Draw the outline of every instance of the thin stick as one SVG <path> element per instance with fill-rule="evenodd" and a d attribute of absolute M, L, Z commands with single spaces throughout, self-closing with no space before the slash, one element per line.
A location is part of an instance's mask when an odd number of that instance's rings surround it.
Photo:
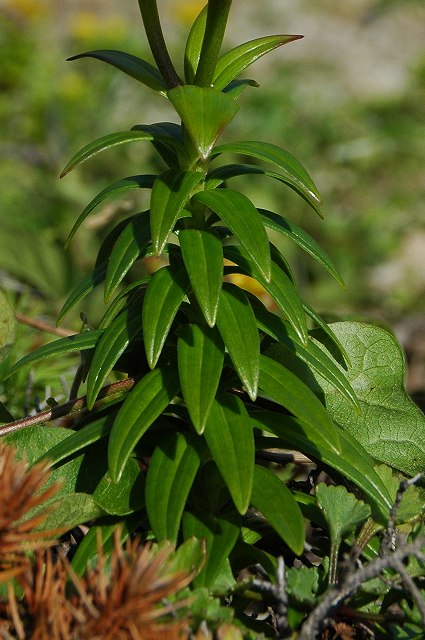
<path fill-rule="evenodd" d="M 38 330 L 62 337 L 67 337 L 75 334 L 75 331 L 70 330 L 52 325 L 48 323 L 41 320 L 37 320 L 25 315 L 26 314 L 16 313 L 15 315 L 16 319 L 19 323 L 27 325 Z"/>

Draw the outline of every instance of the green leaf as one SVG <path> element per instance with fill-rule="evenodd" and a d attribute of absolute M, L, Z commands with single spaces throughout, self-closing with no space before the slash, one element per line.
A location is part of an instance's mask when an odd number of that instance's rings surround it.
<path fill-rule="evenodd" d="M 210 327 L 214 326 L 216 320 L 223 275 L 223 255 L 222 244 L 219 238 L 212 232 L 194 229 L 183 229 L 179 234 L 179 240 L 185 267 L 191 283 L 192 288 L 205 319 Z"/>
<path fill-rule="evenodd" d="M 12 422 L 15 420 L 14 416 L 10 413 L 4 404 L 0 401 L 0 424 L 9 423 L 7 422 Z"/>
<path fill-rule="evenodd" d="M 141 309 L 138 313 L 132 304 L 124 312 L 117 316 L 105 330 L 96 346 L 90 366 L 89 372 L 87 378 L 87 406 L 89 410 L 92 409 L 98 394 L 114 366 L 119 358 L 124 352 L 128 345 L 136 336 L 142 332 Z"/>
<path fill-rule="evenodd" d="M 370 515 L 370 507 L 362 501 L 357 499 L 354 494 L 348 492 L 346 488 L 342 485 L 334 486 L 328 486 L 323 483 L 319 483 L 316 487 L 315 492 L 318 505 L 322 512 L 328 526 L 330 535 L 329 574 L 329 583 L 334 585 L 337 580 L 337 568 L 339 548 L 345 536 L 355 531 L 358 526 L 366 521 Z"/>
<path fill-rule="evenodd" d="M 290 186 L 308 201 L 313 200 L 316 204 L 316 208 L 320 203 L 320 196 L 316 186 L 310 176 L 298 160 L 288 152 L 273 144 L 264 142 L 252 141 L 242 141 L 235 143 L 228 143 L 215 147 L 212 155 L 218 155 L 224 153 L 233 153 L 255 158 L 278 166 L 287 180 L 287 184 Z"/>
<path fill-rule="evenodd" d="M 232 98 L 209 87 L 200 87 L 192 85 L 186 85 L 174 88 L 168 91 L 168 97 L 179 115 L 190 136 L 202 159 L 207 159 L 218 137 L 226 126 L 238 111 L 238 106 Z"/>
<path fill-rule="evenodd" d="M 142 315 L 142 319 L 144 343 L 149 367 L 154 368 L 160 356 L 164 344 L 176 314 L 183 300 L 189 285 L 184 269 L 175 270 L 172 266 L 162 268 L 155 272 L 150 281 L 144 298 Z"/>
<path fill-rule="evenodd" d="M 105 302 L 108 302 L 118 286 L 133 265 L 136 260 L 141 256 L 143 251 L 150 240 L 150 223 L 149 212 L 143 212 L 132 217 L 121 233 L 116 242 L 109 260 L 105 281 L 105 290 L 104 294 Z"/>
<path fill-rule="evenodd" d="M 92 273 L 81 280 L 74 288 L 69 295 L 62 307 L 58 315 L 57 324 L 59 325 L 70 310 L 93 290 L 97 286 L 105 279 L 107 268 L 107 263 L 102 263 L 95 267 Z"/>
<path fill-rule="evenodd" d="M 167 562 L 168 573 L 172 574 L 179 573 L 192 573 L 197 574 L 200 570 L 204 563 L 206 558 L 205 547 L 204 541 L 193 537 L 189 537 L 179 546 Z"/>
<path fill-rule="evenodd" d="M 119 292 L 119 293 L 114 299 L 106 310 L 99 323 L 97 328 L 102 329 L 108 327 L 111 322 L 129 303 L 129 300 L 133 302 L 136 298 L 142 302 L 145 289 L 150 281 L 151 277 L 152 276 L 148 275 L 144 278 L 132 282 Z"/>
<path fill-rule="evenodd" d="M 224 257 L 234 262 L 242 268 L 243 272 L 257 280 L 269 294 L 284 314 L 294 329 L 298 337 L 302 344 L 306 345 L 308 341 L 308 329 L 303 304 L 291 279 L 274 261 L 272 261 L 271 274 L 271 279 L 269 283 L 264 278 L 251 263 L 241 247 L 231 247 L 227 246 L 224 251 Z"/>
<path fill-rule="evenodd" d="M 166 96 L 167 87 L 158 69 L 148 62 L 133 55 L 125 52 L 114 50 L 94 50 L 70 57 L 67 61 L 72 61 L 80 58 L 89 57 L 103 61 L 122 71 L 162 95 Z"/>
<path fill-rule="evenodd" d="M 266 468 L 255 464 L 254 471 L 254 480 L 251 500 L 251 504 L 262 513 L 269 523 L 294 553 L 300 555 L 303 551 L 305 539 L 305 523 L 300 509 L 292 493 L 280 479 L 271 471 Z"/>
<path fill-rule="evenodd" d="M 109 197 L 128 190 L 143 188 L 151 189 L 157 176 L 153 175 L 138 175 L 124 178 L 110 185 L 104 189 L 92 199 L 84 209 L 73 226 L 66 241 L 65 247 L 68 246 L 76 232 L 88 215 L 92 212 L 94 208 L 104 200 Z"/>
<path fill-rule="evenodd" d="M 344 367 L 346 369 L 352 365 L 347 351 L 335 333 L 325 321 L 317 314 L 313 308 L 304 301 L 303 302 L 303 306 L 306 313 L 320 329 L 328 344 L 333 346 L 331 353 L 334 353 L 336 358 Z"/>
<path fill-rule="evenodd" d="M 247 510 L 250 502 L 253 481 L 255 450 L 253 431 L 249 423 L 249 417 L 242 401 L 234 395 L 226 394 L 220 394 L 212 404 L 206 423 L 204 435 L 213 458 L 226 484 L 235 505 L 240 514 L 244 514 Z"/>
<path fill-rule="evenodd" d="M 73 169 L 98 153 L 111 147 L 127 143 L 133 141 L 151 141 L 155 139 L 155 135 L 142 131 L 132 130 L 109 134 L 93 141 L 84 147 L 72 157 L 65 167 L 60 175 L 61 179 L 63 177 Z"/>
<path fill-rule="evenodd" d="M 15 340 L 15 325 L 16 327 L 15 317 L 12 309 L 7 300 L 7 299 L 0 289 L 0 362 L 5 358 L 13 345 Z"/>
<path fill-rule="evenodd" d="M 267 396 L 287 409 L 302 422 L 320 429 L 323 436 L 332 446 L 335 453 L 340 450 L 339 435 L 336 428 L 323 405 L 309 388 L 301 380 L 285 367 L 279 363 L 261 354 L 260 359 L 260 373 L 259 386 Z"/>
<path fill-rule="evenodd" d="M 255 175 L 266 176 L 276 180 L 287 185 L 299 194 L 313 209 L 321 218 L 324 218 L 316 196 L 311 196 L 310 192 L 300 187 L 298 181 L 294 181 L 293 175 L 287 172 L 281 173 L 253 165 L 239 164 L 227 164 L 213 169 L 207 174 L 207 180 L 216 182 L 215 187 L 234 177 Z M 230 89 L 230 95 L 233 95 L 234 92 Z"/>
<path fill-rule="evenodd" d="M 360 407 L 355 393 L 344 372 L 340 370 L 330 356 L 316 345 L 310 338 L 305 346 L 299 343 L 299 339 L 288 322 L 267 310 L 258 300 L 254 301 L 252 296 L 251 303 L 257 319 L 258 327 L 265 333 L 275 339 L 277 343 L 270 346 L 263 354 L 276 360 L 294 372 L 303 371 L 305 376 L 309 376 L 304 364 L 318 372 L 321 376 L 336 388 L 344 396 L 351 402 L 356 411 L 360 411 Z"/>
<path fill-rule="evenodd" d="M 188 495 L 201 461 L 200 454 L 194 438 L 184 433 L 171 433 L 162 439 L 155 449 L 149 465 L 146 481 L 146 507 L 151 527 L 156 537 L 159 541 L 166 539 L 176 543 L 181 519 Z"/>
<path fill-rule="evenodd" d="M 312 237 L 301 228 L 293 223 L 270 211 L 259 209 L 263 222 L 269 229 L 279 232 L 293 240 L 303 249 L 313 257 L 344 287 L 344 282 L 327 254 L 316 242 Z"/>
<path fill-rule="evenodd" d="M 223 515 L 216 517 L 206 512 L 196 514 L 186 511 L 183 515 L 183 524 L 184 536 L 186 539 L 192 536 L 205 540 L 206 548 L 206 561 L 204 566 L 200 573 L 195 577 L 193 583 L 196 588 L 203 587 L 212 588 L 223 569 L 230 554 L 235 545 L 240 532 L 240 528 L 237 523 Z"/>
<path fill-rule="evenodd" d="M 341 430 L 335 425 L 332 431 L 330 429 L 324 430 L 320 424 L 311 424 L 280 413 L 269 411 L 259 411 L 251 413 L 251 417 L 254 421 L 254 426 L 263 430 L 269 431 L 281 439 L 284 446 L 300 451 L 312 459 L 321 461 L 333 468 L 344 477 L 349 479 L 365 492 L 373 502 L 375 519 L 382 524 L 386 524 L 393 502 L 386 488 L 373 467 L 373 459 L 360 444 L 348 433 Z M 337 448 L 334 443 L 339 443 Z"/>
<path fill-rule="evenodd" d="M 318 567 L 307 567 L 302 565 L 298 567 L 290 567 L 286 573 L 286 583 L 288 595 L 304 608 L 306 605 L 313 608 L 316 603 L 317 593 L 319 589 L 319 576 Z"/>
<path fill-rule="evenodd" d="M 201 11 L 192 25 L 187 40 L 184 55 L 184 70 L 186 83 L 190 85 L 193 84 L 200 57 L 206 22 L 207 12 L 207 5 Z"/>
<path fill-rule="evenodd" d="M 43 506 L 48 508 L 49 513 L 39 528 L 45 530 L 60 529 L 69 530 L 76 526 L 103 516 L 105 512 L 98 506 L 93 496 L 89 494 L 80 492 L 78 493 L 71 493 L 50 501 L 45 502 Z"/>
<path fill-rule="evenodd" d="M 268 283 L 271 279 L 271 262 L 269 242 L 265 229 L 258 211 L 249 199 L 241 193 L 226 189 L 208 191 L 196 193 L 191 202 L 199 202 L 205 205 L 220 216 L 220 217 L 238 239 L 249 255 L 260 273 Z"/>
<path fill-rule="evenodd" d="M 185 171 L 180 172 L 172 171 L 168 171 L 158 176 L 153 186 L 150 207 L 152 243 L 157 256 L 162 252 L 170 234 L 182 211 L 192 194 L 194 188 L 203 178 L 203 174 L 199 172 Z"/>
<path fill-rule="evenodd" d="M 115 420 L 109 440 L 109 448 L 108 455 L 110 472 L 114 482 L 118 481 L 125 465 L 138 441 L 149 427 L 164 410 L 179 391 L 179 380 L 177 371 L 170 367 L 156 368 L 144 376 L 137 384 L 128 395 Z"/>
<path fill-rule="evenodd" d="M 221 91 L 245 69 L 261 57 L 274 49 L 287 43 L 304 37 L 299 35 L 274 35 L 260 38 L 246 42 L 234 48 L 227 52 L 219 58 L 216 68 L 213 81 L 214 88 Z"/>
<path fill-rule="evenodd" d="M 334 420 L 359 441 L 374 458 L 404 472 L 410 476 L 425 469 L 425 416 L 407 395 L 404 384 L 405 370 L 405 360 L 400 347 L 391 333 L 379 327 L 354 322 L 332 323 L 331 329 L 347 351 L 352 363 L 346 374 L 359 400 L 362 411 L 360 415 L 353 413 L 346 400 L 340 396 L 322 379 L 317 376 L 318 392 L 324 395 L 327 408 Z M 335 352 L 329 340 L 313 332 L 319 339 L 332 354 Z"/>
<path fill-rule="evenodd" d="M 238 99 L 242 92 L 249 86 L 257 88 L 260 86 L 255 80 L 249 79 L 244 80 L 235 80 L 228 84 L 223 91 L 227 95 L 231 97 L 235 100 Z"/>
<path fill-rule="evenodd" d="M 88 331 L 67 337 L 61 338 L 43 346 L 28 354 L 16 363 L 7 373 L 6 377 L 13 375 L 20 369 L 25 366 L 31 365 L 54 357 L 62 356 L 66 354 L 78 352 L 85 350 L 94 348 L 103 333 L 101 330 Z"/>
<path fill-rule="evenodd" d="M 218 330 L 191 324 L 184 326 L 180 333 L 178 341 L 178 367 L 182 393 L 191 419 L 196 430 L 201 434 L 204 430 L 210 409 L 218 387 L 222 371 L 224 359 L 224 346 Z"/>
<path fill-rule="evenodd" d="M 260 347 L 259 336 L 254 313 L 246 296 L 239 288 L 224 282 L 221 292 L 217 316 L 217 325 L 236 371 L 249 396 L 254 402 L 257 393 L 259 370 Z"/>
<path fill-rule="evenodd" d="M 400 524 L 417 520 L 419 515 L 423 513 L 425 508 L 422 490 L 421 488 L 411 484 L 402 494 L 401 502 L 398 504 L 396 516 L 396 523 Z M 384 463 L 375 467 L 377 473 L 382 480 L 391 496 L 394 504 L 396 502 L 401 483 L 405 480 L 399 476 L 402 475 Z"/>

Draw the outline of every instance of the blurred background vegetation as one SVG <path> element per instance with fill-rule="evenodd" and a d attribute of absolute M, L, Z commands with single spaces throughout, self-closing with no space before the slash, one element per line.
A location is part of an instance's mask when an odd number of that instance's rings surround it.
<path fill-rule="evenodd" d="M 322 193 L 326 218 L 323 223 L 287 188 L 251 179 L 245 191 L 257 205 L 279 212 L 307 229 L 333 257 L 348 287 L 343 290 L 304 255 L 285 246 L 305 299 L 329 318 L 360 318 L 391 326 L 412 353 L 419 363 L 409 382 L 412 390 L 424 386 L 423 365 L 425 358 L 425 234 L 424 125 L 425 53 L 423 34 L 425 7 L 423 0 L 348 0 L 344 2 L 296 0 L 234 0 L 227 45 L 270 33 L 302 33 L 307 37 L 267 56 L 248 72 L 262 87 L 248 90 L 241 97 L 241 111 L 226 133 L 227 138 L 260 139 L 276 143 L 294 154 L 308 169 Z M 72 154 L 94 138 L 141 123 L 171 119 L 166 101 L 128 77 L 95 60 L 64 61 L 70 55 L 98 48 L 122 49 L 149 59 L 136 0 L 0 0 L 0 242 L 0 288 L 4 289 L 19 314 L 53 322 L 71 286 L 92 269 L 98 247 L 113 222 L 143 206 L 143 200 L 125 197 L 93 212 L 66 252 L 63 247 L 69 230 L 85 204 L 105 186 L 122 177 L 156 168 L 157 159 L 147 145 L 131 145 L 102 154 L 60 181 L 57 175 Z M 174 58 L 181 63 L 184 38 L 192 19 L 205 3 L 197 0 L 158 0 Z M 21 326 L 16 345 L 2 369 L 48 337 Z M 45 384 L 53 384 L 52 395 L 66 393 L 66 370 L 37 370 L 40 395 L 46 396 Z M 99 291 L 83 304 L 90 324 L 95 326 L 104 310 Z M 77 331 L 82 324 L 77 312 L 67 318 L 68 327 Z M 13 388 L 0 385 L 0 400 L 13 394 Z"/>

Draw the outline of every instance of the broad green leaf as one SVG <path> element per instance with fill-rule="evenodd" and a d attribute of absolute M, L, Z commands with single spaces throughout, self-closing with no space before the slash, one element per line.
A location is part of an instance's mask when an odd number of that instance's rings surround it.
<path fill-rule="evenodd" d="M 240 532 L 240 528 L 237 523 L 223 515 L 216 517 L 207 512 L 197 514 L 186 511 L 183 515 L 183 525 L 184 537 L 187 539 L 193 536 L 205 540 L 206 546 L 206 562 L 200 573 L 195 578 L 193 583 L 196 588 L 203 587 L 212 588 L 223 569 L 230 554 L 235 545 Z"/>
<path fill-rule="evenodd" d="M 93 331 L 85 331 L 82 333 L 59 339 L 45 345 L 26 355 L 14 365 L 7 373 L 7 377 L 11 376 L 24 366 L 32 365 L 47 359 L 94 348 L 104 331 L 95 330 Z"/>
<path fill-rule="evenodd" d="M 87 378 L 87 408 L 92 409 L 98 394 L 114 366 L 129 344 L 136 336 L 142 332 L 141 307 L 139 311 L 131 304 L 124 312 L 117 316 L 105 330 L 98 342 L 95 349 Z"/>
<path fill-rule="evenodd" d="M 287 43 L 304 37 L 299 35 L 274 35 L 260 38 L 246 42 L 228 51 L 218 59 L 213 81 L 214 88 L 221 91 L 243 71 L 261 57 L 274 49 Z"/>
<path fill-rule="evenodd" d="M 173 574 L 178 573 L 190 573 L 197 574 L 201 569 L 205 562 L 206 557 L 204 541 L 194 537 L 190 537 L 180 544 L 173 554 L 167 561 L 167 573 Z"/>
<path fill-rule="evenodd" d="M 425 464 L 425 416 L 407 395 L 404 385 L 405 367 L 405 360 L 400 347 L 392 334 L 381 328 L 355 322 L 344 322 L 329 325 L 348 353 L 352 364 L 345 373 L 358 397 L 362 410 L 360 415 L 353 412 L 345 399 L 335 393 L 328 383 L 316 375 L 318 385 L 317 390 L 325 399 L 327 409 L 334 420 L 359 441 L 374 458 L 410 475 L 423 471 Z M 325 337 L 317 336 L 320 340 L 319 345 L 323 342 L 330 352 L 334 353 L 331 342 Z"/>
<path fill-rule="evenodd" d="M 105 279 L 107 268 L 107 263 L 102 263 L 95 267 L 92 273 L 81 280 L 74 288 L 71 292 L 60 310 L 57 321 L 58 326 L 62 322 L 64 318 L 71 309 L 73 307 L 85 297 L 97 286 Z"/>
<path fill-rule="evenodd" d="M 44 530 L 61 529 L 65 531 L 69 530 L 76 526 L 100 517 L 105 513 L 97 504 L 93 496 L 87 493 L 77 492 L 73 492 L 65 495 L 53 500 L 44 502 L 44 506 L 48 509 L 48 515 L 39 528 Z"/>
<path fill-rule="evenodd" d="M 98 153 L 111 147 L 127 143 L 133 141 L 151 141 L 155 139 L 155 135 L 142 131 L 132 130 L 113 133 L 102 137 L 88 144 L 75 154 L 67 164 L 60 175 L 61 179 L 63 177 L 73 169 Z"/>
<path fill-rule="evenodd" d="M 284 314 L 294 329 L 298 337 L 302 344 L 306 345 L 308 341 L 308 330 L 303 303 L 300 298 L 297 290 L 290 277 L 272 260 L 271 272 L 272 276 L 269 283 L 264 278 L 251 263 L 241 247 L 229 246 L 224 248 L 224 257 L 236 263 L 242 270 L 246 274 L 258 281 L 272 298 Z"/>
<path fill-rule="evenodd" d="M 220 394 L 218 398 L 213 402 L 207 419 L 204 434 L 207 443 L 213 458 L 226 484 L 230 494 L 239 513 L 244 514 L 247 510 L 250 502 L 253 480 L 255 453 L 254 437 L 247 412 L 242 401 L 234 395 L 226 394 Z"/>
<path fill-rule="evenodd" d="M 0 362 L 5 358 L 13 345 L 15 340 L 15 327 L 16 323 L 13 311 L 7 300 L 7 299 L 0 289 Z"/>
<path fill-rule="evenodd" d="M 103 61 L 122 71 L 162 95 L 166 96 L 167 87 L 158 69 L 148 62 L 133 55 L 125 52 L 114 50 L 94 50 L 70 57 L 67 61 L 72 61 L 80 58 L 89 57 Z"/>
<path fill-rule="evenodd" d="M 108 302 L 118 286 L 135 262 L 142 254 L 143 250 L 150 241 L 150 225 L 149 212 L 145 212 L 132 217 L 121 233 L 116 242 L 110 257 L 108 264 L 105 282 L 105 290 L 104 294 L 105 302 Z"/>
<path fill-rule="evenodd" d="M 189 324 L 184 326 L 179 335 L 178 342 L 178 365 L 181 389 L 190 417 L 197 432 L 201 434 L 204 430 L 211 406 L 217 390 L 222 371 L 224 359 L 224 346 L 218 331 L 205 326 L 201 327 L 194 324 Z"/>
<path fill-rule="evenodd" d="M 212 155 L 219 155 L 223 153 L 231 153 L 238 154 L 258 159 L 278 166 L 280 170 L 286 178 L 289 185 L 297 192 L 304 195 L 308 200 L 313 199 L 318 206 L 321 202 L 318 190 L 310 176 L 298 160 L 288 152 L 273 144 L 264 142 L 252 141 L 243 141 L 235 143 L 228 143 L 215 147 Z"/>
<path fill-rule="evenodd" d="M 215 187 L 234 177 L 255 175 L 266 176 L 276 180 L 287 185 L 299 194 L 314 210 L 323 219 L 323 215 L 316 196 L 312 196 L 310 192 L 300 187 L 298 181 L 294 181 L 292 174 L 287 172 L 281 173 L 253 165 L 239 164 L 227 164 L 213 169 L 207 174 L 208 183 L 212 181 L 215 182 Z M 230 90 L 230 94 L 233 95 L 233 91 Z"/>
<path fill-rule="evenodd" d="M 144 298 L 142 316 L 144 344 L 149 365 L 153 370 L 158 360 L 175 316 L 182 302 L 188 288 L 187 276 L 183 269 L 177 270 L 170 266 L 162 268 L 155 272 L 150 281 Z"/>
<path fill-rule="evenodd" d="M 362 524 L 369 518 L 371 511 L 369 506 L 362 501 L 357 499 L 354 494 L 348 492 L 346 488 L 342 485 L 334 486 L 328 486 L 324 483 L 320 483 L 316 486 L 315 493 L 318 505 L 322 512 L 327 523 L 330 535 L 329 570 L 329 584 L 335 584 L 337 580 L 337 568 L 339 548 L 345 536 L 355 531 L 358 526 Z"/>
<path fill-rule="evenodd" d="M 147 474 L 145 500 L 150 524 L 155 536 L 160 541 L 166 539 L 176 543 L 181 519 L 188 495 L 201 461 L 200 454 L 194 438 L 186 434 L 177 432 L 165 436 L 156 448 L 151 459 Z"/>
<path fill-rule="evenodd" d="M 300 555 L 303 551 L 305 539 L 305 523 L 300 509 L 292 493 L 282 481 L 270 470 L 255 464 L 254 471 L 254 480 L 251 499 L 251 503 L 265 518 L 294 553 Z"/>
<path fill-rule="evenodd" d="M 271 358 L 260 355 L 260 371 L 259 388 L 271 399 L 287 409 L 302 422 L 320 429 L 323 436 L 331 443 L 335 454 L 340 450 L 339 436 L 338 431 L 322 404 L 306 384 L 285 367 Z"/>
<path fill-rule="evenodd" d="M 217 325 L 236 371 L 250 398 L 254 401 L 257 395 L 259 369 L 260 347 L 259 336 L 254 313 L 246 296 L 239 288 L 224 282 L 221 292 L 217 316 Z"/>
<path fill-rule="evenodd" d="M 104 189 L 92 199 L 84 209 L 73 226 L 66 241 L 65 247 L 67 247 L 81 224 L 97 205 L 107 198 L 127 190 L 145 188 L 149 189 L 153 186 L 156 176 L 154 175 L 138 175 L 124 178 L 110 185 Z"/>
<path fill-rule="evenodd" d="M 212 232 L 194 229 L 184 229 L 178 235 L 184 263 L 196 298 L 203 314 L 210 327 L 214 326 L 216 319 L 223 275 L 223 255 L 222 244 L 219 238 Z"/>
<path fill-rule="evenodd" d="M 193 84 L 199 62 L 205 29 L 207 13 L 207 5 L 201 11 L 192 25 L 187 40 L 184 55 L 184 67 L 185 79 L 187 84 Z"/>
<path fill-rule="evenodd" d="M 175 224 L 193 192 L 194 187 L 204 178 L 201 172 L 185 171 L 180 172 L 172 171 L 168 171 L 157 177 L 152 189 L 150 208 L 151 230 L 153 246 L 157 255 L 161 254 L 170 234 L 174 228 Z"/>
<path fill-rule="evenodd" d="M 149 427 L 164 410 L 179 391 L 179 380 L 177 371 L 169 367 L 155 369 L 144 376 L 131 391 L 127 397 L 116 418 L 110 435 L 108 456 L 110 473 L 114 483 L 119 480 L 124 467 L 138 441 Z"/>
<path fill-rule="evenodd" d="M 265 229 L 258 211 L 249 199 L 241 193 L 226 189 L 198 192 L 191 200 L 206 205 L 220 217 L 238 239 L 267 283 L 271 280 L 271 262 L 269 242 Z"/>
<path fill-rule="evenodd" d="M 174 88 L 168 91 L 168 97 L 179 115 L 202 159 L 207 159 L 218 137 L 226 126 L 238 111 L 238 106 L 232 98 L 210 87 L 200 87 L 192 85 L 187 85 Z"/>
<path fill-rule="evenodd" d="M 277 341 L 266 350 L 264 354 L 278 361 L 295 373 L 301 370 L 307 375 L 305 364 L 316 371 L 351 402 L 356 411 L 360 411 L 360 407 L 355 393 L 344 372 L 338 368 L 332 358 L 323 350 L 319 348 L 313 340 L 309 339 L 305 346 L 300 343 L 299 339 L 288 322 L 266 309 L 263 304 L 253 297 L 249 297 L 256 317 L 259 329 Z"/>
<path fill-rule="evenodd" d="M 301 228 L 295 224 L 270 211 L 259 209 L 263 222 L 269 229 L 281 233 L 294 241 L 303 249 L 313 257 L 344 287 L 344 282 L 327 254 L 310 235 Z"/>
<path fill-rule="evenodd" d="M 335 425 L 333 431 L 323 429 L 318 423 L 311 424 L 280 413 L 269 411 L 256 411 L 250 415 L 256 427 L 270 432 L 278 436 L 287 448 L 298 450 L 314 460 L 320 460 L 334 469 L 344 477 L 348 478 L 358 486 L 373 502 L 374 518 L 382 524 L 386 523 L 393 502 L 384 484 L 373 467 L 373 459 L 359 443 L 348 432 L 344 432 Z M 339 446 L 335 448 L 335 442 L 339 442 Z"/>
<path fill-rule="evenodd" d="M 318 566 L 308 567 L 302 565 L 297 567 L 290 567 L 286 572 L 286 585 L 288 594 L 304 609 L 306 605 L 312 608 L 317 604 L 317 593 L 320 587 Z"/>
<path fill-rule="evenodd" d="M 423 514 L 425 507 L 423 496 L 422 488 L 411 484 L 403 493 L 401 500 L 397 505 L 396 522 L 400 524 L 408 522 L 412 520 L 415 521 Z M 401 483 L 405 479 L 400 477 L 401 474 L 385 464 L 382 464 L 375 467 L 376 471 L 388 490 L 395 505 Z"/>

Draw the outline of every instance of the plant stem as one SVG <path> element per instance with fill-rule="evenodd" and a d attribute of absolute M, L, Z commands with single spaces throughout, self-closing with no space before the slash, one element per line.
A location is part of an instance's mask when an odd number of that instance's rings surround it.
<path fill-rule="evenodd" d="M 155 61 L 162 76 L 168 87 L 172 88 L 183 84 L 176 71 L 169 55 L 163 34 L 158 11 L 156 0 L 138 0 L 141 14 L 149 44 Z"/>
<path fill-rule="evenodd" d="M 210 86 L 213 80 L 214 74 L 222 43 L 232 0 L 208 0 L 208 6 L 205 33 L 201 50 L 199 62 L 194 80 L 194 84 L 200 86 Z"/>

